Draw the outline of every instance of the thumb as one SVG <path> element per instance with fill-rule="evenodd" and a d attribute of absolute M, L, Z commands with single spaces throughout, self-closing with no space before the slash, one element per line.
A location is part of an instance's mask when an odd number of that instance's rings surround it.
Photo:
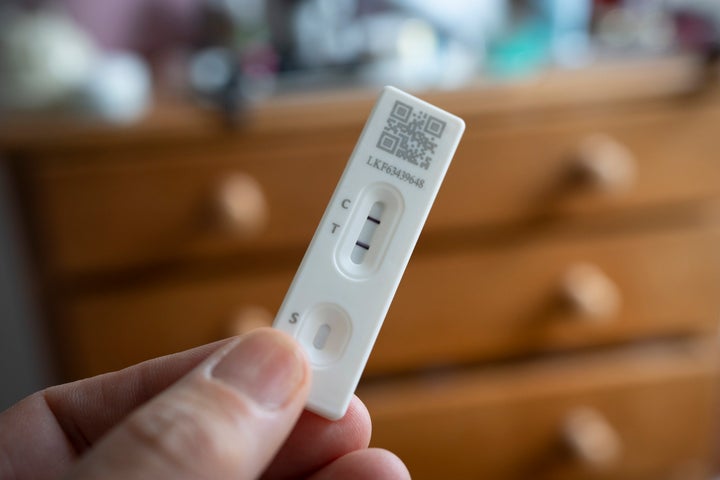
<path fill-rule="evenodd" d="M 284 442 L 302 411 L 308 393 L 310 374 L 306 359 L 296 342 L 282 332 L 266 328 L 254 331 L 227 345 L 177 383 L 134 412 L 103 439 L 79 462 L 68 477 L 73 479 L 156 478 L 191 479 L 250 479 L 260 475 Z"/>

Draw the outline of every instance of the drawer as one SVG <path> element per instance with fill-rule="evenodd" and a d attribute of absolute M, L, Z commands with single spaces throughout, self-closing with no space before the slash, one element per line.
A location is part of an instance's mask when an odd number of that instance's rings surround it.
<path fill-rule="evenodd" d="M 316 132 L 262 129 L 257 132 L 218 135 L 211 140 L 156 144 L 131 144 L 100 150 L 90 148 L 46 154 L 28 165 L 36 237 L 51 274 L 83 273 L 233 255 L 261 256 L 280 248 L 304 249 L 310 239 L 362 127 L 365 111 L 357 106 L 357 123 L 321 124 Z M 719 141 L 714 126 L 720 122 L 720 109 L 676 104 L 595 112 L 577 108 L 546 116 L 518 111 L 497 116 L 467 113 L 467 131 L 427 225 L 428 232 L 523 221 L 553 214 L 577 215 L 692 201 L 716 195 L 720 184 L 720 166 L 715 157 Z M 330 107 L 315 107 L 316 116 Z"/>
<path fill-rule="evenodd" d="M 539 352 L 609 344 L 643 338 L 715 331 L 720 307 L 717 291 L 720 280 L 720 233 L 708 230 L 603 237 L 584 241 L 560 238 L 527 240 L 523 244 L 491 249 L 450 250 L 420 249 L 410 263 L 374 349 L 366 372 L 367 376 Z M 71 377 L 85 376 L 123 367 L 142 360 L 223 338 L 231 333 L 229 326 L 241 312 L 261 306 L 265 323 L 271 322 L 293 278 L 296 263 L 289 269 L 247 268 L 235 275 L 204 277 L 165 283 L 144 283 L 110 292 L 63 297 L 62 311 L 56 328 Z"/>
<path fill-rule="evenodd" d="M 429 223 L 429 228 L 527 221 L 552 215 L 582 215 L 679 203 L 715 196 L 720 192 L 720 165 L 717 161 L 717 152 L 720 145 L 716 126 L 720 121 L 720 109 L 677 103 L 654 108 L 638 109 L 617 108 L 613 113 L 581 110 L 545 117 L 540 115 L 524 118 L 518 114 L 514 126 L 508 118 L 501 127 L 493 126 L 489 119 L 468 117 L 466 132 L 440 192 Z"/>
<path fill-rule="evenodd" d="M 302 253 L 310 241 L 360 130 L 356 131 L 332 132 L 332 141 L 324 142 L 305 136 L 289 134 L 255 136 L 250 139 L 241 134 L 217 137 L 213 142 L 130 147 L 124 146 L 101 151 L 85 150 L 44 158 L 30 174 L 36 234 L 51 274 L 97 273 L 110 269 L 122 269 L 216 257 L 231 254 L 263 259 L 267 252 L 289 249 Z"/>
<path fill-rule="evenodd" d="M 657 336 L 679 335 L 716 330 L 720 307 L 718 289 L 720 285 L 720 231 L 707 228 L 582 238 L 578 236 L 527 237 L 490 248 L 478 248 L 469 240 L 450 250 L 419 249 L 410 263 L 382 329 L 368 365 L 367 374 L 376 374 L 554 350 L 592 346 Z"/>
<path fill-rule="evenodd" d="M 82 378 L 123 368 L 148 359 L 180 351 L 211 342 L 261 326 L 270 325 L 295 272 L 287 270 L 178 282 L 159 285 L 142 284 L 127 290 L 118 289 L 110 293 L 85 296 L 66 301 L 52 329 L 64 379 L 68 380 Z"/>
<path fill-rule="evenodd" d="M 358 394 L 367 405 L 373 419 L 372 445 L 392 450 L 405 461 L 414 479 L 469 479 L 520 480 L 545 478 L 682 480 L 709 479 L 714 471 L 714 447 L 717 433 L 717 363 L 715 341 L 683 343 L 572 356 L 447 374 L 370 383 L 361 387 Z"/>

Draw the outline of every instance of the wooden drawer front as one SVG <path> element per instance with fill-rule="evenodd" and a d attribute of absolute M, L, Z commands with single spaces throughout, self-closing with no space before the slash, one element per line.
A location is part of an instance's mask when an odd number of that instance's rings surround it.
<path fill-rule="evenodd" d="M 221 339 L 254 327 L 271 324 L 277 310 L 292 279 L 294 272 L 281 271 L 273 273 L 255 273 L 251 275 L 158 286 L 141 285 L 129 291 L 119 291 L 108 294 L 84 297 L 68 302 L 56 327 L 57 342 L 65 379 L 81 378 L 122 368 L 150 358 L 176 352 Z"/>
<path fill-rule="evenodd" d="M 419 251 L 409 265 L 370 359 L 367 372 L 371 374 L 534 352 L 595 345 L 654 336 L 714 330 L 720 309 L 720 231 L 687 231 L 600 237 L 593 239 L 526 239 L 525 243 L 492 250 L 460 250 L 453 252 Z M 617 294 L 615 307 L 595 313 L 569 301 L 565 276 L 576 265 L 597 267 L 590 270 L 603 276 Z M 591 277 L 588 303 L 603 302 L 602 284 L 598 295 Z"/>
<path fill-rule="evenodd" d="M 467 128 L 456 157 L 450 168 L 429 221 L 429 228 L 511 221 L 550 213 L 571 214 L 598 212 L 685 201 L 720 194 L 720 165 L 717 154 L 720 144 L 716 126 L 720 123 L 720 109 L 703 109 L 675 104 L 674 107 L 643 111 L 618 111 L 614 114 L 574 112 L 548 119 L 538 116 L 531 121 L 518 115 L 518 127 L 496 128 L 486 119 L 466 118 Z M 583 141 L 600 133 L 605 140 L 585 145 L 585 160 L 579 155 Z M 628 158 L 617 149 L 626 151 Z"/>
<path fill-rule="evenodd" d="M 34 177 L 39 237 L 53 273 L 73 273 L 207 257 L 231 253 L 251 253 L 256 257 L 279 248 L 292 248 L 303 251 L 313 234 L 352 148 L 357 131 L 334 133 L 332 141 L 323 142 L 305 137 L 288 135 L 253 138 L 252 142 L 219 138 L 217 142 L 164 148 L 86 152 L 41 163 Z"/>
<path fill-rule="evenodd" d="M 572 243 L 556 240 L 489 251 L 420 251 L 411 262 L 370 359 L 367 375 L 535 352 L 596 345 L 647 337 L 714 330 L 720 305 L 717 292 L 720 281 L 720 234 L 712 231 L 686 232 L 615 237 Z M 214 278 L 162 285 L 137 285 L 132 289 L 68 299 L 58 330 L 72 377 L 83 376 L 122 367 L 149 358 L 222 338 L 230 333 L 228 327 L 238 311 L 249 306 L 262 306 L 271 320 L 291 283 L 294 269 L 269 272 L 248 270 L 233 278 Z M 599 318 L 564 302 L 562 282 L 568 267 L 579 263 L 596 265 L 618 291 L 617 310 Z"/>
<path fill-rule="evenodd" d="M 648 351 L 637 348 L 625 352 L 593 356 L 570 356 L 565 359 L 432 377 L 366 385 L 357 392 L 368 407 L 373 419 L 373 445 L 391 450 L 405 461 L 415 479 L 466 479 L 523 480 L 536 478 L 686 480 L 711 478 L 718 412 L 716 393 L 717 372 L 714 341 L 704 346 L 659 347 Z"/>
<path fill-rule="evenodd" d="M 303 249 L 311 237 L 361 129 L 361 115 L 356 125 L 345 123 L 335 128 L 323 127 L 316 132 L 243 135 L 204 143 L 83 151 L 61 155 L 38 163 L 31 180 L 39 237 L 53 272 L 77 272 L 238 253 L 263 252 L 289 247 Z M 517 127 L 504 116 L 504 127 L 493 126 L 492 118 L 467 116 L 468 130 L 427 225 L 430 231 L 517 220 L 550 212 L 583 213 L 685 201 L 717 194 L 720 183 L 720 165 L 715 158 L 719 140 L 714 125 L 720 124 L 720 112 L 695 108 L 685 111 L 671 108 L 625 112 L 621 114 L 574 112 L 532 122 L 517 112 Z M 596 132 L 606 133 L 625 146 L 635 159 L 635 181 L 617 190 L 564 184 L 573 168 L 573 155 L 584 138 Z M 249 207 L 257 196 L 243 191 L 243 186 L 228 190 L 222 186 L 241 173 L 255 180 L 267 209 L 259 214 Z M 221 228 L 216 212 L 229 210 L 237 228 Z M 257 222 L 255 216 L 266 217 L 265 223 Z"/>

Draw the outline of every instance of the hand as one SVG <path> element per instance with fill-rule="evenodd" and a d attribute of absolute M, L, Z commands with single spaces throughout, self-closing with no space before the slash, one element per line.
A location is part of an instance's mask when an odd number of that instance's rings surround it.
<path fill-rule="evenodd" d="M 124 370 L 48 389 L 33 395 L 0 414 L 0 479 L 107 479 L 124 478 L 213 479 L 248 479 L 252 478 L 371 479 L 410 478 L 400 459 L 387 451 L 367 448 L 370 434 L 370 418 L 363 404 L 355 397 L 346 416 L 337 422 L 331 422 L 303 410 L 310 382 L 310 370 L 299 346 L 287 335 L 273 329 L 259 329 L 244 336 L 146 362 Z"/>

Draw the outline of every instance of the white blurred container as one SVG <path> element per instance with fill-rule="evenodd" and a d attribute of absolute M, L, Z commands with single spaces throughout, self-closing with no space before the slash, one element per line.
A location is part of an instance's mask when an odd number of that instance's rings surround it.
<path fill-rule="evenodd" d="M 83 87 L 92 73 L 99 55 L 91 39 L 62 14 L 51 11 L 41 11 L 31 14 L 5 9 L 0 15 L 0 108 L 30 110 L 53 108 L 60 106 L 76 92 Z"/>

